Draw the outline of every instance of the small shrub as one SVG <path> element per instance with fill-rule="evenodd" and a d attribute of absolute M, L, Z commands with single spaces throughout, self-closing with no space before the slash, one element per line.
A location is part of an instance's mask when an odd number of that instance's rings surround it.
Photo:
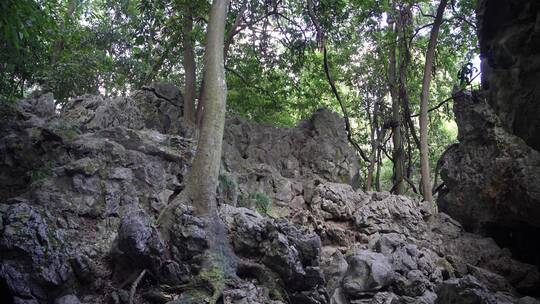
<path fill-rule="evenodd" d="M 30 179 L 30 183 L 33 183 L 38 182 L 52 176 L 52 172 L 53 166 L 52 162 L 45 162 L 41 167 L 37 167 L 27 173 Z"/>
<path fill-rule="evenodd" d="M 79 135 L 82 133 L 80 129 L 79 125 L 69 122 L 65 122 L 53 128 L 55 129 L 53 130 L 64 139 L 70 141 L 74 139 Z"/>
<path fill-rule="evenodd" d="M 255 202 L 255 208 L 259 213 L 267 215 L 269 207 L 270 207 L 270 200 L 266 194 L 261 192 L 253 192 L 249 194 L 249 199 Z"/>
<path fill-rule="evenodd" d="M 237 201 L 236 194 L 237 196 L 237 185 L 236 183 L 230 176 L 222 174 L 223 175 L 219 175 L 219 188 L 220 188 L 225 202 L 230 204 L 234 204 L 235 201 Z"/>
<path fill-rule="evenodd" d="M 223 191 L 227 193 L 231 192 L 236 190 L 236 184 L 234 180 L 229 176 L 224 174 L 220 174 L 222 175 L 219 175 L 219 182 L 222 187 Z"/>

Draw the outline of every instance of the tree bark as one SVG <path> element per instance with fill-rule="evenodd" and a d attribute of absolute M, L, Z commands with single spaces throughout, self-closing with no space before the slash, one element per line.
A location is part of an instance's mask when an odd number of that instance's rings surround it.
<path fill-rule="evenodd" d="M 244 1 L 240 9 L 235 18 L 235 22 L 233 24 L 224 41 L 223 52 L 223 59 L 225 63 L 229 53 L 229 51 L 231 46 L 234 42 L 234 38 L 240 31 L 239 27 L 241 26 L 243 16 L 247 8 L 247 2 L 249 1 Z M 205 76 L 203 75 L 202 83 L 200 87 L 198 103 L 195 110 L 195 121 L 198 128 L 201 128 L 203 121 L 204 117 L 203 117 L 205 109 L 204 91 L 205 89 Z"/>
<path fill-rule="evenodd" d="M 215 209 L 215 196 L 221 160 L 221 153 L 225 119 L 226 99 L 227 90 L 225 80 L 223 53 L 225 20 L 229 0 L 214 0 L 211 11 L 208 28 L 205 58 L 205 65 L 203 98 L 206 103 L 200 133 L 197 150 L 190 174 L 187 187 L 197 189 L 191 195 L 197 214 L 204 215 Z"/>
<path fill-rule="evenodd" d="M 404 173 L 403 147 L 401 131 L 401 113 L 399 100 L 399 90 L 396 78 L 396 46 L 397 42 L 396 39 L 399 32 L 399 25 L 392 19 L 389 23 L 389 27 L 393 29 L 394 38 L 390 47 L 388 76 L 389 86 L 392 102 L 392 132 L 393 150 L 394 180 L 393 190 L 397 194 L 402 194 L 405 192 Z"/>
<path fill-rule="evenodd" d="M 373 178 L 376 162 L 377 164 L 377 156 L 380 143 L 381 139 L 381 134 L 385 134 L 384 133 L 383 129 L 380 129 L 379 122 L 379 117 L 380 99 L 377 97 L 374 102 L 373 109 L 373 118 L 369 120 L 371 121 L 370 124 L 371 129 L 370 132 L 371 148 L 371 152 L 370 159 L 366 181 L 365 191 L 371 191 L 373 183 Z"/>
<path fill-rule="evenodd" d="M 365 191 L 371 191 L 373 178 L 373 174 L 376 161 L 376 155 L 375 128 L 375 123 L 374 121 L 375 117 L 374 117 L 372 122 L 370 124 L 370 133 L 371 151 L 369 164 L 367 174 L 366 180 Z M 375 112 L 374 111 L 374 116 L 375 116 Z"/>
<path fill-rule="evenodd" d="M 191 200 L 196 214 L 207 219 L 207 235 L 208 249 L 203 262 L 201 272 L 219 272 L 221 279 L 212 283 L 214 291 L 211 297 L 211 302 L 216 301 L 224 286 L 225 278 L 234 273 L 235 256 L 231 248 L 222 222 L 218 214 L 216 198 L 216 192 L 220 167 L 225 119 L 227 90 L 226 85 L 223 51 L 224 47 L 224 32 L 229 0 L 214 0 L 211 8 L 206 40 L 206 46 L 204 62 L 204 86 L 202 99 L 206 101 L 199 136 L 197 150 L 187 182 L 185 191 Z"/>
<path fill-rule="evenodd" d="M 183 63 L 185 72 L 184 83 L 185 81 L 184 94 L 184 118 L 192 123 L 196 123 L 196 110 L 195 106 L 196 84 L 196 66 L 194 48 L 191 35 L 193 30 L 193 18 L 191 5 L 188 3 L 185 7 L 185 13 L 183 23 Z"/>
<path fill-rule="evenodd" d="M 382 155 L 382 150 L 379 148 L 377 151 L 377 160 L 376 167 L 375 184 L 375 188 L 377 192 L 379 192 L 381 191 L 380 182 L 380 174 L 382 162 L 382 160 L 381 153 Z M 384 139 L 384 136 L 383 137 Z"/>
<path fill-rule="evenodd" d="M 59 25 L 60 35 L 60 39 L 55 43 L 51 58 L 51 65 L 55 65 L 61 56 L 64 49 L 65 39 L 64 41 L 65 31 L 67 26 L 67 22 L 71 19 L 77 7 L 77 2 L 74 0 L 70 0 L 68 3 L 63 22 Z"/>
<path fill-rule="evenodd" d="M 194 288 L 187 291 L 182 295 L 184 303 L 200 303 L 204 298 L 215 304 L 223 289 L 226 280 L 235 274 L 237 259 L 230 245 L 225 228 L 218 214 L 216 195 L 221 159 L 226 107 L 226 93 L 227 93 L 223 55 L 224 43 L 224 30 L 229 0 L 213 0 L 207 30 L 205 55 L 204 60 L 204 81 L 203 98 L 205 102 L 204 117 L 200 128 L 197 149 L 191 170 L 187 177 L 185 190 L 162 211 L 158 219 L 158 224 L 165 240 L 169 240 L 168 231 L 174 219 L 171 215 L 176 207 L 183 203 L 191 203 L 195 214 L 205 220 L 207 249 L 202 259 L 201 269 L 198 276 L 195 280 L 204 280 L 210 276 L 213 280 L 201 282 L 211 288 L 198 289 Z M 210 295 L 208 289 L 212 290 Z"/>
<path fill-rule="evenodd" d="M 410 61 L 410 53 L 408 41 L 411 34 L 410 29 L 412 24 L 411 7 L 406 5 L 399 13 L 399 22 L 400 38 L 399 47 L 400 51 L 399 76 L 398 80 L 399 86 L 399 93 L 400 103 L 403 108 L 403 117 L 405 125 L 409 129 L 418 149 L 420 149 L 420 142 L 416 132 L 414 124 L 410 115 L 410 106 L 409 95 L 407 89 L 407 71 Z"/>
<path fill-rule="evenodd" d="M 427 47 L 422 89 L 420 100 L 420 145 L 421 167 L 422 189 L 423 196 L 425 201 L 433 202 L 433 198 L 430 175 L 429 154 L 428 137 L 428 110 L 429 90 L 433 63 L 433 59 L 436 47 L 439 30 L 443 20 L 443 16 L 448 0 L 441 0 L 441 1 L 437 9 L 436 17 L 430 34 L 430 39 Z"/>

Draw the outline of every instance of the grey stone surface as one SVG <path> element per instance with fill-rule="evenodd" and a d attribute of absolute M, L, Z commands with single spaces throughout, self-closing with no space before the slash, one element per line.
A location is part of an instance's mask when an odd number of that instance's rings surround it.
<path fill-rule="evenodd" d="M 349 266 L 342 283 L 345 293 L 354 298 L 356 298 L 375 293 L 377 291 L 391 284 L 394 279 L 391 265 L 385 256 L 379 253 L 363 250 L 353 252 L 347 259 L 347 262 Z"/>
<path fill-rule="evenodd" d="M 1 121 L 0 138 L 0 186 L 0 290 L 8 292 L 14 303 L 52 303 L 60 301 L 87 303 L 125 303 L 129 298 L 129 284 L 144 270 L 148 271 L 137 288 L 136 301 L 147 304 L 156 299 L 170 301 L 181 292 L 170 290 L 171 286 L 186 286 L 200 269 L 201 256 L 207 247 L 208 222 L 194 214 L 191 206 L 181 205 L 174 210 L 174 222 L 166 240 L 161 236 L 155 221 L 160 211 L 182 191 L 196 143 L 187 137 L 189 126 L 166 124 L 167 118 L 154 120 L 153 115 L 166 115 L 161 112 L 139 112 L 128 118 L 121 115 L 138 110 L 138 103 L 166 104 L 180 93 L 171 88 L 153 87 L 116 101 L 88 95 L 60 114 L 46 111 L 49 98 L 27 100 L 26 106 L 1 108 L 7 119 Z M 536 267 L 514 260 L 491 239 L 465 232 L 462 225 L 444 213 L 428 221 L 425 205 L 414 199 L 382 193 L 365 193 L 350 186 L 356 167 L 354 152 L 347 145 L 342 123 L 337 115 L 321 109 L 313 117 L 294 128 L 281 129 L 230 119 L 218 194 L 219 212 L 238 261 L 237 279 L 228 282 L 223 295 L 232 303 L 434 303 L 440 286 L 445 286 L 449 298 L 457 287 L 484 290 L 487 297 L 515 304 L 520 298 L 517 292 L 534 290 L 540 280 Z M 471 275 L 478 284 L 449 283 Z"/>
<path fill-rule="evenodd" d="M 496 242 L 510 249 L 515 258 L 531 264 L 539 265 L 538 252 L 540 248 L 537 242 L 526 241 L 537 236 L 540 230 L 540 138 L 537 134 L 540 130 L 540 90 L 537 84 L 540 74 L 540 33 L 539 29 L 540 3 L 534 0 L 510 1 L 482 0 L 477 3 L 477 20 L 482 68 L 482 87 L 479 91 L 454 94 L 454 111 L 459 131 L 458 135 L 459 143 L 450 147 L 440 160 L 441 174 L 445 186 L 440 193 L 438 203 L 441 209 L 460 222 L 467 231 L 483 234 L 494 238 Z"/>

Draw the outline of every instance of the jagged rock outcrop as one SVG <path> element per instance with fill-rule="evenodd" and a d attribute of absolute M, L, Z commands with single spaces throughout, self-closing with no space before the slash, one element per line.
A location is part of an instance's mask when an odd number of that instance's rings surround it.
<path fill-rule="evenodd" d="M 540 88 L 537 84 L 540 77 L 540 4 L 537 0 L 482 0 L 477 3 L 478 31 L 482 64 L 482 85 L 489 93 L 488 102 L 500 118 L 503 126 L 511 133 L 521 138 L 530 146 L 536 150 L 540 150 L 540 138 L 538 134 L 540 127 Z"/>
<path fill-rule="evenodd" d="M 27 99 L 14 106 L 2 105 L 0 149 L 1 249 L 0 287 L 3 302 L 32 303 L 79 301 L 83 303 L 128 302 L 130 282 L 145 269 L 148 273 L 141 283 L 153 286 L 138 294 L 136 301 L 143 301 L 141 294 L 160 302 L 174 299 L 169 294 L 181 294 L 179 289 L 161 287 L 185 284 L 198 270 L 198 258 L 206 246 L 204 221 L 193 216 L 188 205 L 177 209 L 179 221 L 174 227 L 170 243 L 165 244 L 154 226 L 157 213 L 183 189 L 182 181 L 189 167 L 196 143 L 188 137 L 194 133 L 190 125 L 172 118 L 181 116 L 181 102 L 177 88 L 165 85 L 153 85 L 126 97 L 108 99 L 100 96 L 84 96 L 75 100 L 57 114 L 52 94 Z M 239 272 L 240 279 L 227 288 L 225 295 L 234 302 L 279 303 L 285 299 L 313 303 L 327 303 L 323 274 L 318 264 L 320 260 L 320 240 L 318 235 L 300 230 L 286 221 L 276 222 L 244 208 L 229 207 L 222 212 L 230 230 L 237 254 L 243 258 Z M 324 132 L 342 132 L 334 130 L 340 121 L 337 114 L 322 110 L 317 116 L 295 131 L 265 127 L 275 138 L 291 136 L 282 143 L 293 145 L 292 133 L 312 146 L 310 151 L 293 156 L 297 178 L 303 174 L 325 180 L 345 178 L 348 183 L 353 175 L 348 171 L 356 160 L 350 148 L 341 158 L 329 149 L 329 145 L 348 145 L 332 137 L 325 137 Z M 241 145 L 233 135 L 230 139 L 228 163 L 245 169 L 242 173 L 249 176 L 249 166 L 257 166 L 263 150 L 257 152 L 256 131 L 248 131 L 234 136 L 248 138 L 251 159 L 236 158 Z M 283 154 L 268 152 L 265 158 L 274 175 L 266 177 L 267 183 L 287 179 L 275 168 Z M 240 195 L 253 193 L 257 188 L 259 197 L 274 201 L 279 194 L 249 185 L 239 190 Z M 241 221 L 256 216 L 260 230 L 248 229 L 249 221 Z M 325 147 L 329 154 L 311 155 L 315 149 Z M 246 129 L 257 129 L 256 124 L 238 121 Z M 326 158 L 327 167 L 321 167 L 320 158 Z"/>
<path fill-rule="evenodd" d="M 459 129 L 458 139 L 460 143 L 449 148 L 441 161 L 441 175 L 446 187 L 439 199 L 440 208 L 459 220 L 470 230 L 477 231 L 488 228 L 493 225 L 515 227 L 525 224 L 540 227 L 540 153 L 529 146 L 520 138 L 506 131 L 500 119 L 486 102 L 483 95 L 475 93 L 474 97 L 468 94 L 458 94 L 455 98 L 454 110 Z"/>
<path fill-rule="evenodd" d="M 263 193 L 271 199 L 273 203 L 267 210 L 270 215 L 283 216 L 288 215 L 291 211 L 290 205 L 300 208 L 305 202 L 304 193 L 312 192 L 318 182 L 327 181 L 334 181 L 358 187 L 358 159 L 354 150 L 349 146 L 345 129 L 341 118 L 337 114 L 325 109 L 320 109 L 309 119 L 302 121 L 296 128 L 278 128 L 271 126 L 251 123 L 239 118 L 227 119 L 224 138 L 223 157 L 223 182 L 236 185 L 237 191 L 236 196 L 228 198 L 228 203 L 241 206 L 248 206 L 253 203 L 249 200 L 258 194 Z"/>
<path fill-rule="evenodd" d="M 499 245 L 510 248 L 518 259 L 540 266 L 539 244 L 529 240 L 536 238 L 540 230 L 540 127 L 540 88 L 537 84 L 540 76 L 540 2 L 531 0 L 517 1 L 482 0 L 478 2 L 478 27 L 482 64 L 482 90 L 474 93 L 459 93 L 454 96 L 454 111 L 459 130 L 459 143 L 450 147 L 441 158 L 441 176 L 445 186 L 438 199 L 440 208 L 458 220 L 470 231 L 479 232 L 494 238 Z"/>
<path fill-rule="evenodd" d="M 167 238 L 163 238 L 155 224 L 159 211 L 183 190 L 183 178 L 188 171 L 196 142 L 189 138 L 190 127 L 181 123 L 175 128 L 164 119 L 147 120 L 145 116 L 168 115 L 172 112 L 140 112 L 141 116 L 122 116 L 147 101 L 153 104 L 168 103 L 155 89 L 146 89 L 115 101 L 87 95 L 59 114 L 54 112 L 52 96 L 32 98 L 15 107 L 2 107 L 0 150 L 1 181 L 0 214 L 0 303 L 130 303 L 132 284 L 140 277 L 133 299 L 134 303 L 180 303 L 180 297 L 186 289 L 205 285 L 206 280 L 216 279 L 215 273 L 193 279 L 200 269 L 201 255 L 207 247 L 207 225 L 204 219 L 195 216 L 190 206 L 181 205 L 174 210 L 174 223 Z M 219 211 L 238 262 L 237 278 L 226 282 L 223 303 L 436 303 L 452 303 L 473 289 L 498 303 L 539 303 L 522 295 L 538 287 L 539 275 L 536 267 L 513 260 L 509 252 L 497 246 L 493 240 L 465 232 L 461 225 L 444 214 L 431 220 L 428 205 L 409 198 L 382 193 L 365 193 L 350 186 L 356 162 L 352 149 L 348 149 L 339 116 L 323 109 L 309 120 L 292 129 L 279 129 L 231 119 L 218 192 L 220 204 Z M 282 188 L 295 195 L 281 195 Z M 264 138 L 270 138 L 273 144 L 268 146 Z"/>

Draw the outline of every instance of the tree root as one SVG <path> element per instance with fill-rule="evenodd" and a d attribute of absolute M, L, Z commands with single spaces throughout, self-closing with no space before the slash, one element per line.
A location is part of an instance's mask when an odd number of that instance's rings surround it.
<path fill-rule="evenodd" d="M 279 300 L 289 300 L 285 288 L 280 283 L 281 281 L 278 276 L 273 273 L 265 266 L 252 261 L 244 260 L 240 260 L 238 264 L 238 275 L 246 277 L 252 277 L 258 280 L 260 284 L 267 288 L 272 299 Z"/>
<path fill-rule="evenodd" d="M 136 291 L 138 285 L 146 273 L 148 271 L 145 269 L 143 269 L 139 275 L 133 283 L 130 290 L 129 303 L 129 304 L 133 304 L 133 301 Z"/>

